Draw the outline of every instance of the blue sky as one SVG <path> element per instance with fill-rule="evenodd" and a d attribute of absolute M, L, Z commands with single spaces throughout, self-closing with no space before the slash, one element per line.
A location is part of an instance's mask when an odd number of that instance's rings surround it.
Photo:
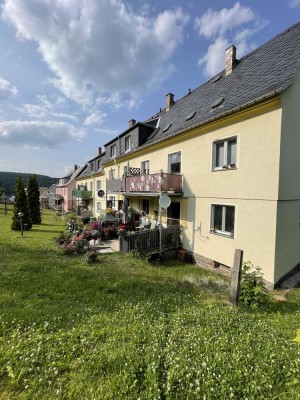
<path fill-rule="evenodd" d="M 241 57 L 298 21 L 300 16 L 300 0 L 243 0 L 239 1 L 223 0 L 128 0 L 0 0 L 0 171 L 26 172 L 49 175 L 55 177 L 63 176 L 74 164 L 82 165 L 97 154 L 98 148 L 126 129 L 130 119 L 144 120 L 165 106 L 165 95 L 171 91 L 177 100 L 224 68 L 225 50 L 231 43 L 237 46 L 237 58 Z"/>

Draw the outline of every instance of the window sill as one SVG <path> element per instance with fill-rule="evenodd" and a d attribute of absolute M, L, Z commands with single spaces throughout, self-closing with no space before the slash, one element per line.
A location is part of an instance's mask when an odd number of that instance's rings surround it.
<path fill-rule="evenodd" d="M 234 234 L 229 232 L 221 231 L 213 229 L 210 229 L 209 233 L 215 235 L 224 237 L 232 239 L 234 239 Z"/>
<path fill-rule="evenodd" d="M 212 172 L 221 171 L 237 170 L 237 166 L 233 166 L 227 165 L 226 166 L 220 167 L 216 167 L 212 169 Z"/>

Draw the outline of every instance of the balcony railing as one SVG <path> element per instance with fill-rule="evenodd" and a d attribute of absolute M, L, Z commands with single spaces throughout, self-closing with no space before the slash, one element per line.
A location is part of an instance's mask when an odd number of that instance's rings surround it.
<path fill-rule="evenodd" d="M 138 193 L 154 193 L 161 192 L 182 193 L 182 175 L 173 173 L 165 172 L 162 171 L 157 173 L 153 173 L 146 175 L 125 176 L 121 179 L 117 179 L 107 180 L 107 192 L 123 192 L 127 193 L 131 192 Z"/>
<path fill-rule="evenodd" d="M 73 190 L 72 193 L 72 197 L 75 197 L 81 199 L 89 199 L 93 198 L 92 191 L 77 190 Z"/>

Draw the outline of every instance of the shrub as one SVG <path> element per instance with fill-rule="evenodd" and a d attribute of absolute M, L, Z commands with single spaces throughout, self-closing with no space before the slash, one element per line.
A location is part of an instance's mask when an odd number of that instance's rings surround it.
<path fill-rule="evenodd" d="M 87 264 L 91 264 L 96 262 L 97 261 L 98 253 L 95 251 L 88 251 L 85 255 L 83 259 Z"/>
<path fill-rule="evenodd" d="M 61 245 L 67 242 L 68 243 L 70 243 L 71 237 L 71 233 L 69 232 L 61 232 L 59 236 L 55 238 L 55 241 L 59 244 Z"/>
<path fill-rule="evenodd" d="M 62 244 L 61 248 L 63 252 L 64 255 L 70 255 L 75 253 L 76 252 L 76 248 L 74 244 L 69 242 L 66 242 Z"/>
<path fill-rule="evenodd" d="M 73 243 L 76 249 L 76 252 L 77 254 L 81 254 L 85 253 L 87 244 L 87 240 L 85 239 L 77 239 L 73 241 Z"/>
<path fill-rule="evenodd" d="M 243 263 L 241 279 L 240 291 L 239 296 L 239 301 L 252 308 L 255 309 L 259 306 L 265 303 L 267 299 L 267 290 L 263 279 L 263 275 L 260 267 L 254 267 L 252 263 L 248 261 Z"/>

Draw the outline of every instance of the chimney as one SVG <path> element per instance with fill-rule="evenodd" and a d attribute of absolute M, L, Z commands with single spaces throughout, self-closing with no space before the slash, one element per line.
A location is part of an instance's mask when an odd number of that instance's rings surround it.
<path fill-rule="evenodd" d="M 236 47 L 233 45 L 231 45 L 225 52 L 225 75 L 229 75 L 232 72 L 237 60 L 236 57 Z"/>
<path fill-rule="evenodd" d="M 98 155 L 100 156 L 102 153 L 102 147 L 98 147 Z"/>
<path fill-rule="evenodd" d="M 170 111 L 169 110 L 174 103 L 174 94 L 170 93 L 169 92 L 166 96 L 166 111 Z"/>
<path fill-rule="evenodd" d="M 128 127 L 130 128 L 136 124 L 136 120 L 135 119 L 131 119 L 128 123 Z"/>

